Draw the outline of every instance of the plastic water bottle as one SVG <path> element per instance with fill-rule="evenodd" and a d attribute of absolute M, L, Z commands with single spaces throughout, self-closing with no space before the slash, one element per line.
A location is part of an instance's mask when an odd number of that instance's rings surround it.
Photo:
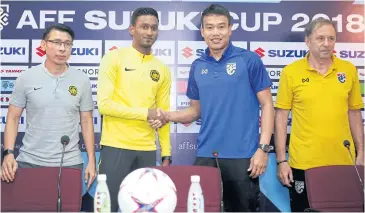
<path fill-rule="evenodd" d="M 189 189 L 187 204 L 188 207 L 187 212 L 190 213 L 204 213 L 204 198 L 202 189 L 200 183 L 200 176 L 194 175 L 192 176 L 191 177 L 191 185 Z"/>
<path fill-rule="evenodd" d="M 94 212 L 97 213 L 110 213 L 111 211 L 111 206 L 110 195 L 106 181 L 107 178 L 105 174 L 99 174 L 97 178 L 98 182 L 96 188 L 96 192 L 94 200 Z"/>

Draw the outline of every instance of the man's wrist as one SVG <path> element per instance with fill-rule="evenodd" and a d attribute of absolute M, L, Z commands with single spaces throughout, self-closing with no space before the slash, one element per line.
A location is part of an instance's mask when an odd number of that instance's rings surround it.
<path fill-rule="evenodd" d="M 163 156 L 161 159 L 162 162 L 166 161 L 166 160 L 170 162 L 168 163 L 172 163 L 172 159 L 171 156 Z"/>

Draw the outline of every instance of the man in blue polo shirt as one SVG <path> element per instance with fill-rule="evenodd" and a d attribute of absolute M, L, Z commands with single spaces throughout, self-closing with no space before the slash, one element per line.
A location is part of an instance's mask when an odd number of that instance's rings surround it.
<path fill-rule="evenodd" d="M 193 62 L 190 72 L 187 95 L 190 99 L 190 107 L 182 111 L 163 113 L 172 122 L 190 123 L 201 117 L 202 123 L 197 141 L 198 145 L 195 165 L 199 165 L 217 167 L 214 157 L 217 157 L 221 168 L 224 187 L 224 200 L 227 211 L 240 212 L 258 210 L 258 201 L 259 187 L 258 176 L 264 173 L 266 166 L 269 146 L 274 124 L 274 108 L 270 89 L 271 81 L 261 60 L 255 53 L 233 46 L 230 40 L 232 29 L 229 11 L 220 5 L 213 4 L 203 11 L 202 18 L 202 24 L 201 33 L 208 46 L 203 56 Z M 260 104 L 262 109 L 261 130 L 261 136 L 259 132 L 259 116 Z M 151 126 L 158 125 L 158 121 L 150 121 Z M 218 156 L 212 156 L 215 151 Z"/>

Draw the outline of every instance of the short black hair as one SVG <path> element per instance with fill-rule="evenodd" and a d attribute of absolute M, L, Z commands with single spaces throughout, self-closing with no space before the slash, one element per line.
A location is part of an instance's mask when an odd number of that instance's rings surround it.
<path fill-rule="evenodd" d="M 203 20 L 205 16 L 214 15 L 222 15 L 227 17 L 228 19 L 228 24 L 231 25 L 232 21 L 231 22 L 231 17 L 228 10 L 224 7 L 218 4 L 213 4 L 211 5 L 203 11 L 201 18 L 201 26 L 203 26 Z"/>
<path fill-rule="evenodd" d="M 142 7 L 140 8 L 136 8 L 138 9 L 134 10 L 131 21 L 131 25 L 134 26 L 136 25 L 137 18 L 140 16 L 151 15 L 151 16 L 155 16 L 159 22 L 158 14 L 156 10 L 152 8 L 148 7 Z"/>
<path fill-rule="evenodd" d="M 42 40 L 46 40 L 48 37 L 49 33 L 53 30 L 61 31 L 62 32 L 67 32 L 71 37 L 73 41 L 74 39 L 74 35 L 75 37 L 74 31 L 68 26 L 64 24 L 58 23 L 53 25 L 46 28 L 46 29 L 43 34 Z"/>

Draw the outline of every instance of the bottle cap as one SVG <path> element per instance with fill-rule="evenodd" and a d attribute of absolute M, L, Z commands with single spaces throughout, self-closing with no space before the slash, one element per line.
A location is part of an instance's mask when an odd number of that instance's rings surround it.
<path fill-rule="evenodd" d="M 191 182 L 200 182 L 200 176 L 196 175 L 192 175 L 194 176 L 191 176 Z"/>
<path fill-rule="evenodd" d="M 105 174 L 99 174 L 98 177 L 98 181 L 106 181 L 107 178 Z"/>

